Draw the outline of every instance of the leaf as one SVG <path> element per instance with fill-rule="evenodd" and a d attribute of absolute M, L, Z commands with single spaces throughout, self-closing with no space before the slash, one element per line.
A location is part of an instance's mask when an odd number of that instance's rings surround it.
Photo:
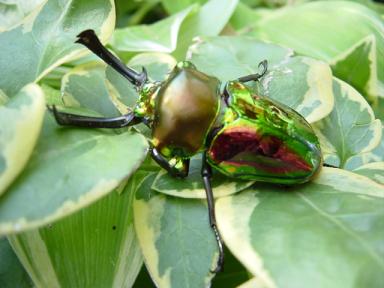
<path fill-rule="evenodd" d="M 23 172 L 0 199 L 0 234 L 9 234 L 41 226 L 68 215 L 90 204 L 110 192 L 123 180 L 134 172 L 146 155 L 147 149 L 147 143 L 143 136 L 129 132 L 118 134 L 112 131 L 72 128 L 71 129 L 59 127 L 51 115 L 47 115 L 42 130 L 42 134 L 38 142 L 33 155 Z"/>
<path fill-rule="evenodd" d="M 344 52 L 339 55 L 331 61 L 332 68 L 334 71 L 334 75 L 350 84 L 358 90 L 367 95 L 374 102 L 378 94 L 377 72 L 376 61 L 376 39 L 372 33 L 356 43 Z"/>
<path fill-rule="evenodd" d="M 111 117 L 126 113 L 135 106 L 138 94 L 134 87 L 127 79 L 110 67 L 101 62 L 91 62 L 77 66 L 64 75 L 62 82 L 62 91 L 63 97 L 61 105 L 63 104 L 67 107 L 82 107 L 96 113 L 96 115 L 102 115 L 107 117 Z M 164 80 L 168 74 L 176 64 L 175 60 L 171 55 L 160 53 L 143 53 L 137 55 L 131 59 L 127 65 L 132 68 L 139 70 L 145 67 L 150 78 L 156 81 Z"/>
<path fill-rule="evenodd" d="M 209 75 L 215 76 L 224 82 L 236 79 L 239 77 L 255 73 L 259 71 L 258 64 L 267 58 L 269 69 L 279 63 L 286 60 L 293 55 L 292 50 L 275 45 L 262 42 L 248 37 L 240 36 L 220 36 L 218 37 L 212 37 L 202 38 L 189 48 L 187 55 L 187 59 L 193 62 L 199 70 Z"/>
<path fill-rule="evenodd" d="M 298 53 L 324 60 L 333 65 L 333 70 L 336 76 L 349 83 L 365 95 L 375 98 L 379 95 L 384 95 L 384 69 L 379 69 L 384 66 L 384 23 L 378 14 L 365 6 L 352 2 L 320 1 L 296 5 L 289 8 L 274 11 L 254 24 L 253 30 L 249 34 L 262 40 L 279 44 L 293 49 Z"/>
<path fill-rule="evenodd" d="M 180 29 L 180 36 L 178 40 L 177 48 L 172 55 L 178 60 L 184 60 L 186 56 L 186 53 L 194 38 L 198 36 L 216 36 L 222 31 L 229 20 L 238 3 L 238 0 L 210 0 L 200 8 L 199 11 L 187 18 L 183 23 Z"/>
<path fill-rule="evenodd" d="M 372 150 L 368 152 L 364 153 L 360 153 L 356 155 L 349 158 L 345 166 L 345 169 L 352 170 L 354 170 L 359 167 L 369 163 L 376 162 L 384 161 L 384 136 L 383 138 L 384 132 L 384 128 L 383 126 L 381 140 L 378 146 Z"/>
<path fill-rule="evenodd" d="M 208 1 L 206 0 L 180 0 L 176 1 L 170 0 L 161 0 L 161 2 L 163 5 L 166 11 L 171 14 L 174 14 L 186 8 L 191 5 L 196 4 L 194 3 L 203 4 Z"/>
<path fill-rule="evenodd" d="M 225 247 L 224 252 L 225 257 L 224 266 L 223 270 L 218 273 L 214 278 L 212 282 L 212 288 L 231 287 L 236 287 L 244 281 L 248 280 L 250 276 L 248 272 L 235 257 L 231 254 L 229 250 Z"/>
<path fill-rule="evenodd" d="M 11 97 L 21 88 L 28 83 L 36 81 L 40 79 L 55 67 L 86 52 L 85 48 L 79 45 L 74 43 L 77 34 L 86 29 L 93 29 L 97 31 L 101 39 L 105 41 L 112 32 L 115 18 L 114 7 L 114 2 L 110 0 L 98 0 L 92 1 L 80 0 L 76 1 L 72 0 L 66 1 L 55 0 L 45 1 L 45 6 L 38 7 L 18 26 L 13 29 L 0 34 L 0 45 L 1 49 L 0 66 L 0 86 L 6 94 Z M 17 39 L 17 45 L 15 45 L 15 39 Z"/>
<path fill-rule="evenodd" d="M 18 256 L 37 287 L 131 287 L 142 265 L 142 257 L 133 226 L 132 202 L 134 195 L 135 184 L 133 177 L 126 185 L 122 185 L 123 193 L 119 194 L 116 190 L 90 206 L 81 210 L 74 214 L 48 226 L 11 236 L 9 238 Z"/>
<path fill-rule="evenodd" d="M 174 15 L 149 25 L 141 25 L 118 29 L 116 29 L 110 42 L 111 45 L 116 49 L 120 51 L 147 51 L 165 52 L 169 53 L 175 50 L 180 27 L 185 18 L 193 11 L 193 7 L 189 7 Z"/>
<path fill-rule="evenodd" d="M 136 192 L 136 197 L 134 203 L 134 215 L 135 227 L 146 265 L 151 277 L 158 287 L 208 287 L 213 275 L 210 271 L 216 263 L 218 255 L 216 242 L 208 220 L 208 213 L 206 204 L 200 200 L 180 199 L 157 193 L 150 188 L 156 174 L 152 173 L 145 178 Z"/>
<path fill-rule="evenodd" d="M 44 2 L 44 0 L 4 0 L 6 1 L 1 1 L 0 6 L 0 12 L 1 16 L 0 21 L 0 32 L 10 29 L 18 24 L 33 11 L 33 10 Z"/>
<path fill-rule="evenodd" d="M 249 271 L 265 283 L 266 287 L 346 287 L 379 287 L 383 286 L 384 256 L 382 248 L 382 233 L 384 226 L 384 187 L 366 177 L 343 170 L 331 168 L 323 168 L 320 174 L 313 182 L 291 188 L 260 184 L 241 193 L 218 199 L 216 206 L 218 225 L 227 246 Z"/>
<path fill-rule="evenodd" d="M 0 194 L 2 194 L 5 190 L 19 174 L 23 169 L 30 157 L 40 132 L 43 120 L 45 109 L 44 96 L 40 87 L 34 84 L 30 84 L 26 86 L 13 98 L 0 107 Z"/>
<path fill-rule="evenodd" d="M 4 288 L 12 288 L 16 287 L 20 288 L 25 287 L 33 287 L 33 284 L 30 278 L 18 259 L 8 241 L 6 238 L 1 238 L 0 241 L 0 286 Z"/>
<path fill-rule="evenodd" d="M 265 285 L 258 277 L 255 277 L 247 281 L 236 287 L 237 288 L 265 288 L 269 287 Z"/>
<path fill-rule="evenodd" d="M 161 170 L 153 182 L 152 189 L 165 194 L 178 197 L 189 198 L 197 198 L 206 199 L 206 193 L 203 185 L 203 181 L 201 175 L 201 157 L 196 157 L 191 159 L 189 174 L 187 178 L 181 179 L 170 176 L 165 170 Z M 252 185 L 255 181 L 245 181 L 229 178 L 219 173 L 214 173 L 212 179 L 212 186 L 214 197 L 221 197 L 239 192 Z"/>
<path fill-rule="evenodd" d="M 315 124 L 322 147 L 323 152 L 326 162 L 335 166 L 344 167 L 349 159 L 353 156 L 362 153 L 368 152 L 375 148 L 379 143 L 381 138 L 381 124 L 379 120 L 375 120 L 373 112 L 371 108 L 364 98 L 354 89 L 346 83 L 334 77 L 333 86 L 333 92 L 335 99 L 335 106 L 332 112 L 325 118 Z"/>
<path fill-rule="evenodd" d="M 384 162 L 372 162 L 374 163 L 369 163 L 359 167 L 353 170 L 353 172 L 357 173 L 357 174 L 365 176 L 380 184 L 384 184 Z"/>
<path fill-rule="evenodd" d="M 61 90 L 63 97 L 62 101 L 66 106 L 79 107 L 84 107 L 96 112 L 101 115 L 108 117 L 113 117 L 121 115 L 114 102 L 119 100 L 119 96 L 117 91 L 106 79 L 106 65 L 96 62 L 94 63 L 90 63 L 78 66 L 63 76 Z"/>
<path fill-rule="evenodd" d="M 171 55 L 164 53 L 142 53 L 132 57 L 128 64 L 130 66 L 138 68 L 136 69 L 141 69 L 141 67 L 145 67 L 147 71 L 150 78 L 155 81 L 164 81 L 173 68 L 176 66 L 177 62 Z"/>
<path fill-rule="evenodd" d="M 301 113 L 309 122 L 313 122 L 323 118 L 331 112 L 333 106 L 332 83 L 332 75 L 329 66 L 320 61 L 305 57 L 292 57 L 292 51 L 282 47 L 242 36 L 212 37 L 201 41 L 190 47 L 188 52 L 189 58 L 200 70 L 206 73 L 217 77 L 224 82 L 236 79 L 242 76 L 256 73 L 260 70 L 258 66 L 260 62 L 266 59 L 268 62 L 268 73 L 261 80 L 260 94 L 272 98 L 289 106 Z"/>
<path fill-rule="evenodd" d="M 318 61 L 311 58 L 303 57 L 294 57 L 272 68 L 270 72 L 261 81 L 261 94 L 274 99 L 294 109 L 307 119 L 310 124 L 325 117 L 332 111 L 334 103 L 334 98 L 332 92 L 332 73 L 328 65 L 321 61 Z"/>

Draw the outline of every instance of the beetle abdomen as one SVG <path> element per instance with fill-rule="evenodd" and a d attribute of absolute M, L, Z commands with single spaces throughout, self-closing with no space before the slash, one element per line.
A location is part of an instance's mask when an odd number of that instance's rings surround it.
<path fill-rule="evenodd" d="M 315 175 L 322 163 L 322 158 L 318 140 L 313 130 L 303 117 L 290 108 L 266 98 L 252 95 L 251 90 L 240 83 L 232 82 L 226 87 L 229 94 L 229 107 L 225 108 L 227 116 L 224 120 L 223 128 L 217 133 L 210 145 L 207 156 L 210 164 L 225 175 L 242 179 L 263 181 L 275 183 L 290 184 L 307 182 Z"/>
<path fill-rule="evenodd" d="M 190 157 L 204 147 L 204 142 L 209 129 L 214 121 L 218 112 L 219 106 L 219 91 L 220 83 L 218 79 L 213 77 L 208 76 L 201 72 L 197 71 L 191 63 L 187 62 L 181 62 L 175 68 L 168 79 L 161 88 L 156 98 L 155 109 L 156 113 L 153 128 L 153 143 L 164 156 L 169 157 L 173 156 Z"/>

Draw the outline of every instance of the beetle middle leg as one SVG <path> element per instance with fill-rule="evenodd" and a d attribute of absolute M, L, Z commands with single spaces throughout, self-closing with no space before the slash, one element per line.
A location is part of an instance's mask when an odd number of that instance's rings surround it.
<path fill-rule="evenodd" d="M 159 153 L 156 148 L 152 147 L 151 148 L 151 155 L 154 160 L 164 169 L 172 176 L 175 177 L 184 178 L 188 176 L 190 159 L 182 159 L 174 158 L 170 160 L 166 158 Z"/>
<path fill-rule="evenodd" d="M 217 227 L 216 219 L 215 214 L 215 206 L 211 183 L 212 172 L 210 167 L 206 160 L 206 152 L 203 153 L 202 164 L 201 175 L 203 179 L 204 186 L 206 193 L 208 206 L 209 218 L 210 225 L 215 235 L 215 236 L 219 250 L 219 256 L 216 268 L 211 273 L 217 273 L 221 271 L 223 267 L 224 261 L 224 257 L 223 242 Z"/>
<path fill-rule="evenodd" d="M 120 116 L 111 118 L 93 117 L 79 115 L 62 112 L 58 111 L 55 106 L 48 106 L 48 108 L 53 114 L 58 124 L 65 126 L 73 126 L 89 128 L 120 128 L 137 124 L 142 122 L 142 119 L 135 116 L 133 112 Z"/>
<path fill-rule="evenodd" d="M 267 60 L 264 60 L 259 63 L 258 67 L 262 69 L 261 72 L 262 73 L 257 73 L 245 76 L 238 78 L 238 81 L 242 82 L 257 81 L 266 74 L 268 68 L 268 64 Z"/>

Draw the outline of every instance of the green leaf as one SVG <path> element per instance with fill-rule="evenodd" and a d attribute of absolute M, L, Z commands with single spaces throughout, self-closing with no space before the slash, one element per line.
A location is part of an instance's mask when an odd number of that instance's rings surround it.
<path fill-rule="evenodd" d="M 170 176 L 165 170 L 161 170 L 153 182 L 152 189 L 162 193 L 174 196 L 186 198 L 197 198 L 206 199 L 206 194 L 201 175 L 201 157 L 195 157 L 191 159 L 189 174 L 187 178 L 181 179 Z M 255 181 L 245 181 L 229 178 L 219 173 L 214 173 L 212 180 L 212 184 L 213 192 L 215 197 L 221 197 L 239 192 L 252 185 Z"/>
<path fill-rule="evenodd" d="M 255 277 L 247 281 L 236 287 L 237 288 L 266 288 L 270 287 L 268 286 L 257 277 Z"/>
<path fill-rule="evenodd" d="M 347 162 L 352 156 L 370 151 L 378 145 L 381 139 L 381 124 L 380 120 L 375 120 L 373 112 L 371 108 L 364 98 L 353 88 L 346 83 L 334 77 L 333 86 L 333 92 L 335 99 L 335 106 L 330 115 L 315 124 L 316 129 L 321 143 L 324 156 L 327 163 L 337 166 L 342 167 L 346 166 Z"/>
<path fill-rule="evenodd" d="M 108 193 L 113 189 L 125 178 L 132 174 L 140 164 L 147 152 L 147 143 L 143 136 L 129 132 L 118 134 L 114 131 L 76 128 L 71 129 L 59 127 L 52 116 L 48 114 L 45 119 L 40 139 L 30 160 L 23 172 L 0 199 L 0 234 L 7 234 L 37 227 L 46 224 L 70 214 L 90 204 Z"/>
<path fill-rule="evenodd" d="M 80 55 L 79 53 L 86 53 L 86 51 L 82 46 L 75 44 L 76 36 L 80 32 L 86 29 L 93 29 L 97 31 L 101 39 L 105 41 L 112 32 L 115 18 L 114 7 L 114 2 L 110 0 L 97 0 L 93 1 L 79 0 L 76 1 L 72 0 L 65 1 L 55 0 L 45 1 L 44 6 L 38 7 L 18 26 L 11 30 L 6 31 L 0 34 L 0 45 L 1 49 L 0 66 L 0 86 L 7 95 L 12 96 L 21 88 L 28 83 L 39 80 L 55 67 Z M 15 45 L 15 39 L 17 39 L 17 45 Z"/>
<path fill-rule="evenodd" d="M 30 157 L 40 132 L 43 120 L 45 109 L 44 95 L 40 87 L 35 84 L 31 84 L 26 86 L 13 98 L 2 106 L 0 106 L 0 196 L 5 190 L 19 174 L 23 169 Z"/>
<path fill-rule="evenodd" d="M 178 40 L 177 48 L 173 54 L 177 60 L 184 60 L 186 56 L 186 53 L 194 38 L 198 36 L 216 36 L 222 31 L 229 20 L 238 3 L 238 0 L 210 0 L 198 10 L 199 11 L 187 18 L 183 23 L 180 29 L 180 36 Z"/>
<path fill-rule="evenodd" d="M 174 14 L 186 8 L 191 5 L 195 4 L 196 3 L 203 4 L 208 1 L 206 0 L 180 0 L 176 1 L 172 0 L 161 0 L 161 2 L 163 5 L 166 11 L 171 14 Z"/>
<path fill-rule="evenodd" d="M 0 238 L 0 286 L 3 288 L 12 288 L 16 287 L 20 288 L 27 287 L 25 288 L 33 287 L 33 284 L 30 278 L 18 259 L 8 241 L 6 238 Z"/>
<path fill-rule="evenodd" d="M 274 11 L 254 24 L 253 30 L 249 34 L 263 40 L 293 48 L 296 52 L 326 61 L 333 66 L 333 70 L 336 76 L 349 83 L 362 93 L 371 98 L 375 98 L 379 95 L 384 96 L 384 69 L 379 69 L 384 66 L 384 23 L 381 17 L 372 10 L 362 5 L 348 1 L 317 1 Z"/>
<path fill-rule="evenodd" d="M 193 11 L 193 7 L 189 7 L 180 12 L 179 13 L 164 19 L 150 25 L 139 25 L 120 29 L 116 29 L 110 42 L 111 45 L 116 49 L 120 51 L 146 51 L 167 52 L 169 53 L 175 50 L 180 27 L 185 18 Z"/>
<path fill-rule="evenodd" d="M 383 287 L 384 253 L 382 246 L 382 232 L 384 228 L 384 186 L 376 183 L 368 178 L 348 171 L 332 168 L 323 168 L 319 176 L 310 183 L 289 188 L 274 185 L 260 184 L 241 193 L 218 199 L 216 207 L 218 226 L 226 244 L 243 265 L 268 287 L 346 287 Z"/>
<path fill-rule="evenodd" d="M 384 162 L 372 162 L 359 167 L 352 171 L 356 173 L 367 177 L 371 179 L 380 184 L 384 184 Z"/>
<path fill-rule="evenodd" d="M 11 236 L 9 238 L 18 256 L 37 287 L 131 287 L 142 265 L 142 258 L 140 248 L 137 241 L 133 225 L 133 217 L 132 202 L 134 197 L 135 183 L 133 176 L 126 186 L 122 185 L 123 192 L 120 194 L 115 190 L 107 196 L 88 207 L 72 215 L 45 227 Z"/>
<path fill-rule="evenodd" d="M 134 215 L 135 227 L 146 265 L 153 280 L 158 287 L 208 287 L 213 275 L 210 270 L 214 268 L 218 257 L 217 246 L 214 236 L 209 224 L 207 207 L 204 201 L 176 198 L 157 193 L 150 188 L 156 174 L 152 173 L 145 178 L 136 193 L 136 197 L 134 201 Z"/>
<path fill-rule="evenodd" d="M 293 108 L 306 117 L 309 122 L 313 122 L 323 118 L 330 113 L 333 107 L 332 82 L 332 76 L 331 71 L 328 65 L 320 61 L 305 57 L 292 57 L 292 51 L 289 49 L 242 36 L 228 37 L 213 37 L 205 39 L 190 47 L 188 52 L 189 58 L 200 70 L 210 75 L 214 75 L 224 82 L 243 76 L 256 73 L 260 70 L 258 66 L 261 61 L 266 59 L 268 62 L 268 74 L 261 79 L 261 86 L 260 93 L 279 101 Z"/>

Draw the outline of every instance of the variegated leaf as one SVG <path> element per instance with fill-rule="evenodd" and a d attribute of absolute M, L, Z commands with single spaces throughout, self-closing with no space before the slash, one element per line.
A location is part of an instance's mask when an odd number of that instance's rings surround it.
<path fill-rule="evenodd" d="M 376 182 L 384 185 L 384 162 L 372 162 L 359 167 L 352 171 L 356 173 L 367 177 L 375 181 Z"/>
<path fill-rule="evenodd" d="M 199 70 L 209 75 L 216 76 L 223 82 L 233 80 L 239 77 L 255 73 L 259 71 L 258 65 L 262 60 L 268 60 L 269 69 L 293 56 L 293 50 L 276 45 L 262 42 L 248 37 L 240 36 L 221 36 L 219 37 L 210 37 L 198 39 L 189 49 L 187 55 L 187 59 L 193 62 Z"/>
<path fill-rule="evenodd" d="M 332 168 L 323 168 L 320 174 L 313 182 L 289 188 L 274 185 L 260 184 L 241 193 L 219 199 L 216 204 L 218 225 L 227 246 L 245 266 L 252 273 L 267 287 L 320 287 L 380 287 L 384 284 L 382 276 L 384 269 L 384 255 L 382 247 L 382 231 L 384 227 L 384 186 L 373 181 L 367 177 L 343 170 Z"/>
<path fill-rule="evenodd" d="M 122 193 L 114 191 L 107 196 L 88 207 L 66 218 L 41 228 L 8 237 L 19 258 L 33 280 L 34 284 L 39 287 L 131 287 L 142 265 L 142 256 L 133 225 L 133 213 L 132 204 L 135 187 L 134 176 L 128 183 L 121 184 Z"/>
<path fill-rule="evenodd" d="M 156 174 L 152 173 L 145 178 L 136 193 L 134 204 L 134 219 L 135 227 L 142 250 L 145 262 L 152 278 L 158 287 L 209 287 L 213 274 L 209 271 L 214 268 L 218 257 L 217 248 L 214 235 L 210 227 L 208 219 L 208 211 L 205 202 L 198 200 L 176 198 L 157 193 L 150 188 Z"/>
<path fill-rule="evenodd" d="M 147 142 L 141 135 L 129 132 L 118 134 L 114 131 L 105 131 L 75 128 L 70 129 L 59 127 L 51 115 L 47 114 L 45 119 L 41 135 L 34 152 L 27 166 L 17 179 L 0 199 L 0 234 L 9 234 L 41 226 L 68 215 L 90 204 L 108 193 L 113 189 L 125 178 L 132 174 L 140 164 L 147 152 Z"/>
<path fill-rule="evenodd" d="M 259 69 L 258 65 L 261 61 L 266 59 L 268 62 L 268 72 L 266 76 L 261 79 L 261 86 L 260 93 L 279 101 L 295 109 L 304 116 L 309 122 L 313 122 L 323 118 L 330 113 L 333 107 L 332 82 L 332 74 L 328 65 L 320 61 L 305 57 L 293 57 L 291 50 L 276 45 L 264 43 L 250 38 L 235 36 L 237 37 L 223 37 L 209 38 L 197 43 L 189 49 L 189 59 L 202 71 L 210 75 L 214 75 L 223 81 L 233 80 L 246 75 L 257 73 Z"/>
<path fill-rule="evenodd" d="M 382 130 L 380 120 L 375 120 L 372 109 L 366 101 L 356 90 L 346 83 L 334 77 L 333 86 L 333 92 L 335 99 L 335 106 L 331 114 L 324 119 L 315 124 L 321 143 L 324 156 L 327 163 L 340 167 L 346 166 L 349 159 L 354 156 L 363 153 L 368 152 L 375 148 L 380 143 Z"/>
<path fill-rule="evenodd" d="M 369 163 L 375 162 L 379 162 L 384 161 L 384 128 L 383 126 L 381 140 L 378 146 L 372 150 L 368 152 L 364 153 L 360 153 L 354 156 L 349 159 L 348 160 L 345 166 L 345 169 L 351 170 L 355 170 L 357 168 Z"/>
<path fill-rule="evenodd" d="M 170 176 L 164 169 L 160 171 L 155 179 L 151 188 L 159 192 L 170 195 L 185 198 L 200 198 L 205 199 L 206 195 L 201 174 L 201 157 L 195 157 L 191 159 L 189 174 L 187 178 L 181 179 Z M 214 172 L 212 179 L 212 186 L 214 197 L 220 197 L 233 194 L 243 190 L 252 185 L 255 181 L 248 181 L 233 179 L 227 177 L 219 173 Z"/>
<path fill-rule="evenodd" d="M 351 1 L 343 2 L 316 1 L 300 5 L 296 5 L 286 9 L 273 11 L 259 21 L 255 21 L 252 30 L 249 34 L 263 40 L 293 48 L 296 52 L 327 61 L 331 65 L 336 76 L 351 84 L 362 93 L 370 98 L 384 95 L 384 69 L 379 69 L 384 66 L 384 23 L 376 12 L 360 4 Z"/>
<path fill-rule="evenodd" d="M 294 57 L 271 68 L 271 70 L 261 81 L 261 94 L 274 99 L 294 109 L 307 119 L 310 124 L 321 119 L 328 115 L 333 110 L 334 100 L 332 89 L 332 73 L 328 65 L 321 61 L 306 57 Z"/>
<path fill-rule="evenodd" d="M 217 36 L 224 28 L 229 20 L 237 5 L 240 0 L 209 0 L 194 14 L 187 18 L 180 29 L 180 37 L 178 38 L 177 49 L 173 52 L 173 56 L 180 61 L 185 59 L 188 48 L 196 37 L 207 36 Z"/>
<path fill-rule="evenodd" d="M 40 79 L 55 67 L 87 51 L 80 45 L 74 43 L 78 34 L 85 29 L 93 29 L 97 31 L 101 39 L 105 41 L 112 32 L 115 20 L 114 1 L 110 0 L 97 0 L 93 1 L 79 0 L 70 0 L 66 1 L 54 0 L 44 1 L 44 5 L 39 6 L 19 25 L 13 29 L 5 31 L 0 34 L 0 44 L 2 56 L 0 60 L 0 86 L 3 91 L 11 97 L 21 88 L 28 83 L 36 81 Z M 15 45 L 15 39 L 17 39 L 17 45 Z"/>
<path fill-rule="evenodd" d="M 26 17 L 37 7 L 42 4 L 45 0 L 4 0 L 0 2 L 0 15 L 1 13 L 0 21 L 0 32 L 10 29 L 18 24 Z"/>
<path fill-rule="evenodd" d="M 134 26 L 118 29 L 116 29 L 110 42 L 111 45 L 116 49 L 120 51 L 149 51 L 169 53 L 176 49 L 177 41 L 180 27 L 187 16 L 193 12 L 196 6 L 191 6 L 176 14 L 150 25 L 142 25 Z"/>
<path fill-rule="evenodd" d="M 37 84 L 30 84 L 26 86 L 13 98 L 0 107 L 0 194 L 2 194 L 5 190 L 19 174 L 23 169 L 30 157 L 40 132 L 45 111 L 45 105 L 43 92 Z"/>
<path fill-rule="evenodd" d="M 114 101 L 119 101 L 119 95 L 116 89 L 111 84 L 107 82 L 105 72 L 106 66 L 97 62 L 77 66 L 66 74 L 65 74 L 62 80 L 61 91 L 63 96 L 62 100 L 65 106 L 84 107 L 96 112 L 101 115 L 108 117 L 112 117 L 120 115 L 119 111 L 114 104 Z"/>

